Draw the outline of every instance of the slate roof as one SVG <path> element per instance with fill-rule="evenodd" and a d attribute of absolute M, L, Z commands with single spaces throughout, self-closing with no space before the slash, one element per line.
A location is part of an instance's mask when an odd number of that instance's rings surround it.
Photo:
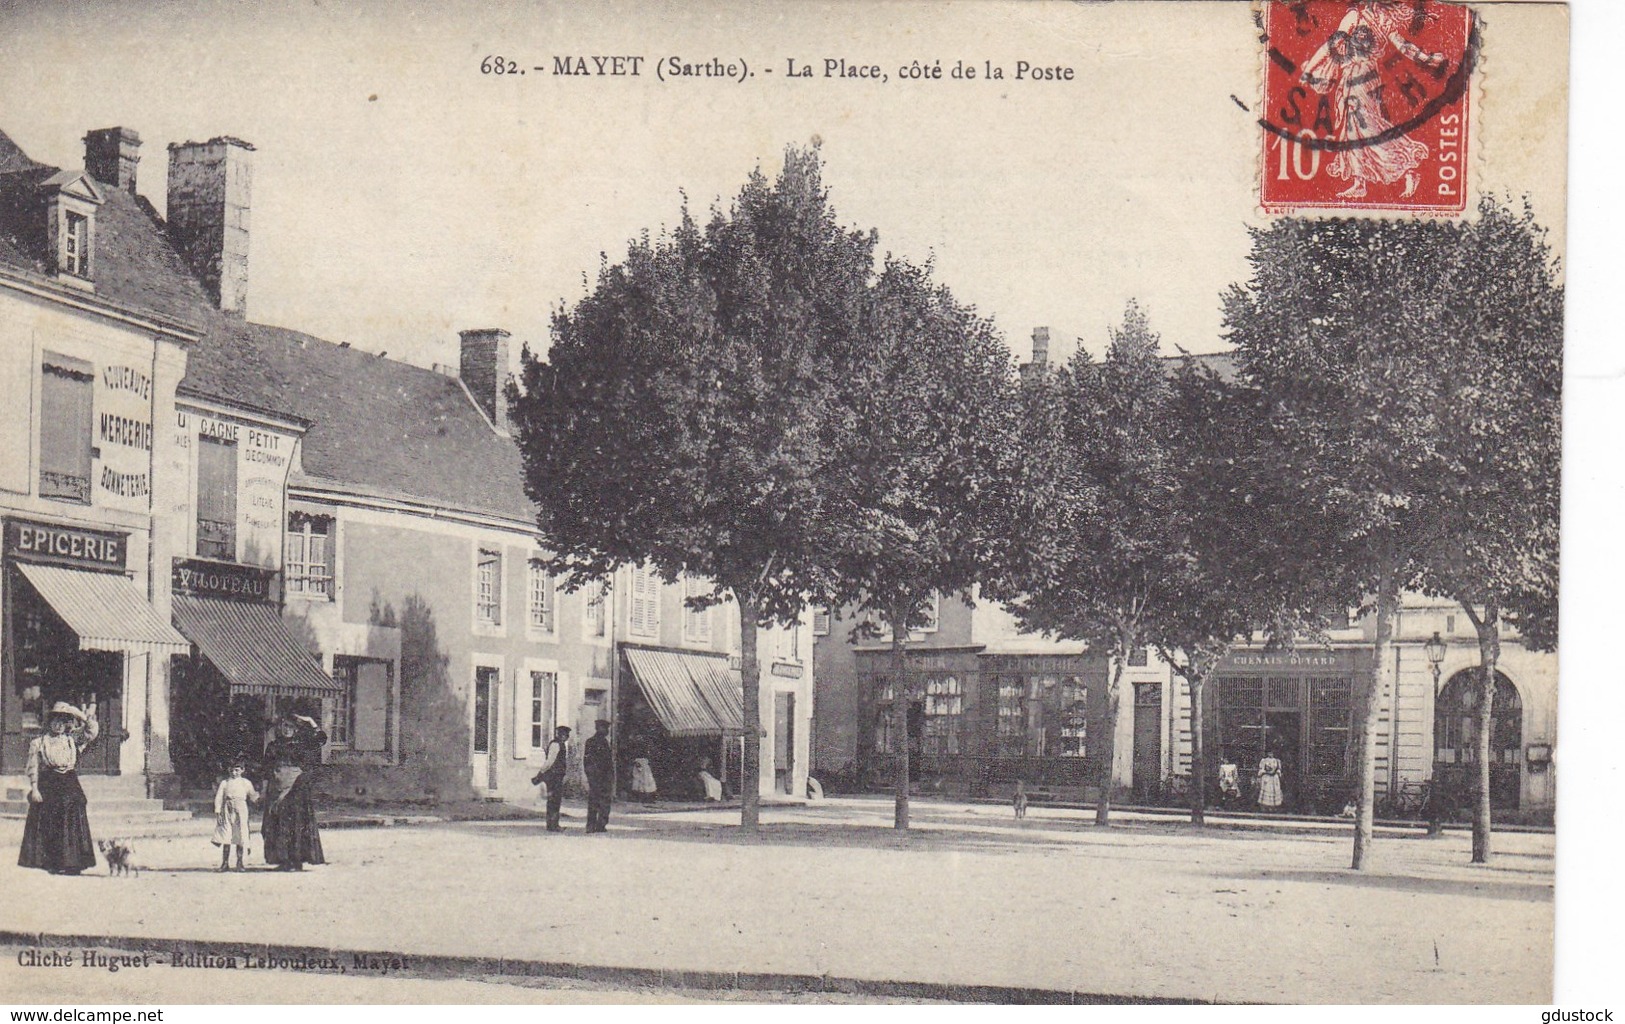
<path fill-rule="evenodd" d="M 456 378 L 280 327 L 257 324 L 213 312 L 204 340 L 192 349 L 184 386 L 188 392 L 283 411 L 311 422 L 301 453 L 305 476 L 382 495 L 400 495 L 447 506 L 488 512 L 532 523 L 536 515 L 524 492 L 520 455 L 514 442 L 495 433 Z"/>
<path fill-rule="evenodd" d="M 168 319 L 196 325 L 200 311 L 211 308 L 205 291 L 168 242 L 159 217 L 148 201 L 110 185 L 103 189 L 106 200 L 96 213 L 94 257 L 95 294 L 117 304 L 149 311 Z M 42 276 L 49 272 L 43 196 L 38 187 L 59 169 L 34 163 L 5 135 L 0 132 L 0 264 Z"/>
<path fill-rule="evenodd" d="M 1235 352 L 1223 352 L 1192 354 L 1182 354 L 1163 357 L 1173 365 L 1183 360 L 1189 360 L 1198 366 L 1212 371 L 1224 382 L 1234 382 L 1238 376 L 1240 371 Z"/>
<path fill-rule="evenodd" d="M 96 213 L 94 267 L 96 296 L 200 328 L 203 338 L 190 348 L 183 394 L 280 414 L 309 422 L 302 453 L 304 474 L 313 481 L 368 494 L 412 499 L 446 507 L 483 512 L 532 523 L 535 511 L 524 493 L 520 457 L 514 442 L 496 433 L 456 378 L 282 328 L 257 324 L 219 312 L 168 238 L 162 219 L 145 199 L 108 185 L 106 202 Z M 36 185 L 59 170 L 34 162 L 0 131 L 0 265 L 43 276 L 48 273 L 44 211 Z"/>

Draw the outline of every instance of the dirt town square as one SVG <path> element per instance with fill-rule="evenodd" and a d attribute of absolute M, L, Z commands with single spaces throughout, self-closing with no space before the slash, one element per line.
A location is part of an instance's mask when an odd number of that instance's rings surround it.
<path fill-rule="evenodd" d="M 809 979 L 939 984 L 936 998 L 952 998 L 954 986 L 1000 986 L 1045 998 L 1364 1003 L 1531 1003 L 1550 998 L 1553 914 L 1553 836 L 1498 832 L 1499 853 L 1490 867 L 1466 864 L 1466 832 L 1425 839 L 1419 830 L 1379 831 L 1375 869 L 1359 874 L 1346 871 L 1346 825 L 1283 822 L 1193 830 L 1176 819 L 1126 813 L 1110 830 L 1095 829 L 1076 811 L 1034 809 L 1021 824 L 1002 806 L 920 802 L 911 834 L 895 834 L 885 800 L 834 799 L 805 807 L 768 808 L 759 837 L 740 834 L 729 810 L 631 813 L 613 819 L 609 835 L 585 836 L 578 804 L 564 834 L 546 834 L 539 818 L 325 831 L 331 863 L 294 877 L 260 868 L 242 875 L 213 873 L 213 849 L 202 835 L 140 841 L 141 875 L 108 880 L 32 877 L 0 911 L 0 930 L 9 946 L 31 933 L 63 931 L 59 909 L 68 898 L 79 908 L 67 932 L 116 946 L 189 938 L 219 956 L 276 947 L 325 952 L 347 972 L 311 972 L 308 984 L 276 986 L 241 968 L 223 983 L 251 985 L 267 1001 L 500 1001 L 524 995 L 469 961 L 524 962 L 703 973 L 758 975 L 765 991 L 805 989 Z M 95 972 L 94 988 L 113 1001 L 183 1000 L 190 987 L 222 985 L 219 970 L 164 967 Z M 0 965 L 0 987 L 20 1000 L 52 991 L 53 970 L 24 968 L 10 955 Z M 356 974 L 356 952 L 382 952 L 405 963 Z M 402 891 L 416 894 L 412 914 L 381 913 Z M 646 972 L 614 986 L 631 999 L 649 982 Z M 664 995 L 714 998 L 678 985 Z M 458 919 L 484 922 L 478 930 L 445 927 Z M 596 997 L 586 990 L 561 994 L 573 1002 Z M 992 934 L 1002 955 L 987 955 Z M 175 951 L 157 942 L 160 960 Z"/>

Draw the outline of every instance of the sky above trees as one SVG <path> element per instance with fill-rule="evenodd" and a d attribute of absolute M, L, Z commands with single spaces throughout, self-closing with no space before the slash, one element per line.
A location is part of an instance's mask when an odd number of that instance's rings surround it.
<path fill-rule="evenodd" d="M 1255 207 L 1258 142 L 1255 113 L 1259 54 L 1247 4 L 1006 5 L 1001 3 L 784 5 L 770 19 L 727 6 L 597 7 L 556 4 L 240 5 L 194 0 L 135 6 L 89 3 L 8 6 L 0 16 L 0 124 L 36 159 L 77 166 L 84 130 L 122 124 L 143 134 L 142 189 L 162 211 L 167 143 L 231 133 L 256 144 L 249 315 L 420 363 L 453 362 L 456 329 L 495 325 L 542 346 L 552 306 L 580 298 L 602 251 L 620 259 L 631 236 L 648 225 L 673 224 L 685 189 L 697 211 L 736 192 L 748 167 L 774 168 L 785 145 L 821 140 L 834 204 L 851 223 L 880 228 L 881 250 L 921 263 L 934 254 L 938 277 L 994 321 L 1021 359 L 1034 325 L 1053 326 L 1055 359 L 1064 359 L 1078 336 L 1098 351 L 1128 297 L 1140 299 L 1169 344 L 1203 352 L 1220 347 L 1218 294 L 1245 273 L 1246 226 L 1263 222 Z M 1562 96 L 1524 87 L 1522 101 L 1482 131 L 1484 184 L 1498 191 L 1535 191 L 1536 217 L 1561 233 L 1562 120 L 1541 114 Z M 1490 59 L 1499 40 L 1517 39 L 1517 59 L 1494 61 L 1504 96 L 1521 94 L 1507 76 L 1558 83 L 1562 38 L 1541 39 L 1534 16 L 1498 8 L 1486 36 Z M 642 79 L 565 80 L 536 74 L 501 80 L 478 73 L 483 57 L 504 53 L 534 67 L 562 54 L 644 54 Z M 660 84 L 649 64 L 665 54 L 745 61 L 760 70 L 755 80 Z M 1063 64 L 1076 68 L 1073 82 L 954 82 L 947 74 L 958 60 Z M 890 83 L 784 80 L 788 59 L 872 61 L 894 75 Z M 942 59 L 944 80 L 904 85 L 894 79 L 899 64 Z M 67 89 L 42 90 L 37 55 L 47 55 Z"/>

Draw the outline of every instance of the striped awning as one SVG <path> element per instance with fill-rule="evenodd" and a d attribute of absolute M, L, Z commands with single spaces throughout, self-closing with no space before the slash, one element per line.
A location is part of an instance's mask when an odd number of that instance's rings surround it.
<path fill-rule="evenodd" d="M 669 734 L 675 737 L 738 735 L 743 733 L 742 686 L 739 673 L 729 668 L 727 658 L 675 651 L 627 647 L 625 651 L 634 676 L 653 710 Z"/>
<path fill-rule="evenodd" d="M 226 679 L 233 693 L 321 697 L 340 695 L 342 688 L 321 667 L 308 649 L 292 637 L 275 606 L 248 602 L 178 595 L 171 600 L 175 624 Z"/>
<path fill-rule="evenodd" d="M 186 653 L 190 646 L 189 642 L 161 618 L 131 581 L 120 574 L 82 571 L 56 566 L 19 563 L 18 567 L 32 586 L 77 636 L 81 650 L 111 651 L 165 655 Z"/>

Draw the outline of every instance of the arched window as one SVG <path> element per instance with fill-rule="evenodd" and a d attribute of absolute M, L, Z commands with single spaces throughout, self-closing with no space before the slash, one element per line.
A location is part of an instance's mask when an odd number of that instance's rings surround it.
<path fill-rule="evenodd" d="M 1480 689 L 1480 674 L 1478 668 L 1469 668 L 1454 674 L 1440 692 L 1435 709 L 1434 730 L 1436 781 L 1454 789 L 1459 797 L 1470 793 L 1475 784 L 1470 766 L 1476 764 Z M 1492 807 L 1517 808 L 1519 800 L 1522 753 L 1522 705 L 1517 689 L 1505 675 L 1497 672 L 1492 708 L 1490 761 Z"/>

